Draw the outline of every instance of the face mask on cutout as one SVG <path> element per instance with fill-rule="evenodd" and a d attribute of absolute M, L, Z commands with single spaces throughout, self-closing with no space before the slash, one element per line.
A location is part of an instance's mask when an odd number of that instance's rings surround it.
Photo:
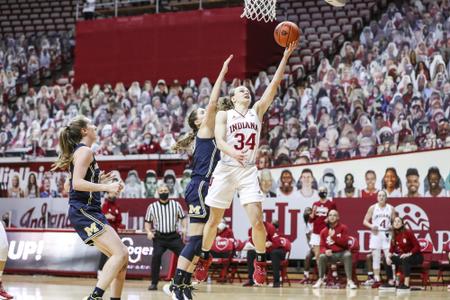
<path fill-rule="evenodd" d="M 327 192 L 322 191 L 318 193 L 320 198 L 324 199 L 325 198 L 327 197 Z"/>

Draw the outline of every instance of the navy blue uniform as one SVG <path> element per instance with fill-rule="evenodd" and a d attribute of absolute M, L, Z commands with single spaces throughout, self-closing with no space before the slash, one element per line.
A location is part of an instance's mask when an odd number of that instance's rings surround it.
<path fill-rule="evenodd" d="M 102 233 L 108 223 L 106 218 L 101 211 L 101 196 L 100 192 L 87 192 L 77 191 L 73 189 L 72 176 L 74 168 L 73 163 L 71 163 L 70 166 L 71 179 L 70 177 L 69 210 L 68 215 L 71 223 L 78 234 L 85 243 L 89 245 L 93 245 L 92 239 Z M 99 183 L 100 170 L 94 156 L 94 158 L 86 172 L 84 180 L 94 183 Z M 75 147 L 74 152 L 81 147 L 86 147 L 85 144 L 80 143 Z"/>
<path fill-rule="evenodd" d="M 193 158 L 193 169 L 190 182 L 187 186 L 185 200 L 188 207 L 188 213 L 191 223 L 206 223 L 209 216 L 209 208 L 205 205 L 204 200 L 208 192 L 210 178 L 220 158 L 220 152 L 216 145 L 215 138 L 202 138 L 196 137 L 195 144 L 195 148 Z"/>

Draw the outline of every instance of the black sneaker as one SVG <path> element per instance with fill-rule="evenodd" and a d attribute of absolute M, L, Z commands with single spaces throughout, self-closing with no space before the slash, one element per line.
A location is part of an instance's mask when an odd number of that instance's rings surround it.
<path fill-rule="evenodd" d="M 281 287 L 281 283 L 279 282 L 274 282 L 273 284 L 273 288 L 280 288 Z"/>
<path fill-rule="evenodd" d="M 193 298 L 193 291 L 197 290 L 192 286 L 194 285 L 190 284 L 188 285 L 184 285 L 183 288 L 184 300 L 192 300 Z"/>
<path fill-rule="evenodd" d="M 401 284 L 401 285 L 397 287 L 397 292 L 410 292 L 410 287 L 403 284 Z"/>
<path fill-rule="evenodd" d="M 148 288 L 149 291 L 153 291 L 157 290 L 157 285 L 155 284 L 151 284 Z"/>
<path fill-rule="evenodd" d="M 379 290 L 394 290 L 396 289 L 395 285 L 389 284 L 390 283 L 386 283 L 382 285 L 379 288 Z"/>

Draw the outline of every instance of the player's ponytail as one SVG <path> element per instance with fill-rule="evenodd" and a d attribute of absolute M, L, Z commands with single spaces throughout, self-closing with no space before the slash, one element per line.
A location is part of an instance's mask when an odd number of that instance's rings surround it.
<path fill-rule="evenodd" d="M 216 108 L 220 111 L 226 111 L 234 108 L 234 105 L 232 101 L 231 102 L 231 97 L 220 97 L 218 101 L 218 108 Z"/>
<path fill-rule="evenodd" d="M 88 120 L 83 116 L 79 116 L 74 118 L 71 122 L 60 131 L 59 139 L 59 143 L 60 153 L 58 158 L 56 162 L 52 166 L 52 171 L 59 169 L 64 170 L 68 169 L 73 159 L 73 152 L 76 145 L 81 141 L 82 137 L 81 129 L 87 128 Z"/>
<path fill-rule="evenodd" d="M 197 110 L 193 110 L 190 114 L 188 118 L 188 123 L 192 131 L 181 138 L 176 143 L 172 148 L 173 151 L 180 152 L 185 151 L 191 147 L 191 146 L 194 141 L 196 136 L 199 129 L 200 128 L 196 125 L 197 115 Z"/>

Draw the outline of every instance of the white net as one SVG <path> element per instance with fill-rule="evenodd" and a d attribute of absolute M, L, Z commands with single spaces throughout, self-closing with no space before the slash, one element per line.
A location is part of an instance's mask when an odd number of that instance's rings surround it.
<path fill-rule="evenodd" d="M 240 16 L 253 20 L 269 22 L 276 20 L 276 0 L 245 0 L 244 13 Z"/>

